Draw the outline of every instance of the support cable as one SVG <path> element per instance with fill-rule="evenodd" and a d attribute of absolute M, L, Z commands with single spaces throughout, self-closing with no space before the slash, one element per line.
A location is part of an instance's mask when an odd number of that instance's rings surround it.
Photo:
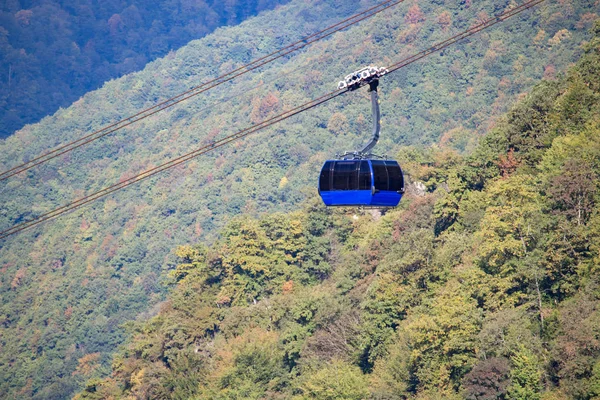
<path fill-rule="evenodd" d="M 238 132 L 157 166 L 116 184 L 110 186 L 29 220 L 18 224 L 6 230 L 0 232 L 0 240 L 59 216 L 133 184 L 188 161 L 237 140 L 241 139 L 277 123 L 327 102 L 347 92 L 348 89 L 334 91 L 273 117 L 244 129 Z M 476 33 L 514 16 L 547 0 L 529 0 L 523 4 L 491 18 L 429 48 L 388 66 L 389 74 L 413 63 Z M 364 81 L 361 86 L 367 85 Z"/>
<path fill-rule="evenodd" d="M 60 146 L 51 151 L 19 165 L 0 173 L 0 182 L 12 177 L 90 143 L 171 107 L 259 68 L 274 61 L 299 50 L 373 16 L 378 14 L 401 3 L 406 0 L 387 0 L 360 13 L 356 14 L 325 29 L 310 35 L 300 40 L 220 76 L 168 99 L 126 118 L 104 127 L 78 139 Z"/>
<path fill-rule="evenodd" d="M 467 38 L 481 31 L 506 20 L 547 0 L 530 0 L 505 12 L 486 20 L 481 23 L 470 28 L 464 31 L 415 54 L 387 67 L 389 73 L 391 73 L 415 62 L 434 53 L 444 49 L 457 42 Z"/>

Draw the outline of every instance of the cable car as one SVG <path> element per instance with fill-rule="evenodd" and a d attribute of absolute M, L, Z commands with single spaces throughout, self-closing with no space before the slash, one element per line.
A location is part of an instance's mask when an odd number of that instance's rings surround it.
<path fill-rule="evenodd" d="M 384 68 L 366 67 L 348 76 L 338 84 L 338 88 L 352 91 L 368 83 L 371 97 L 373 120 L 373 136 L 371 140 L 362 150 L 353 152 L 346 152 L 340 158 L 326 161 L 321 170 L 318 187 L 319 194 L 326 206 L 394 207 L 398 205 L 404 192 L 404 179 L 402 171 L 398 163 L 394 160 L 385 159 L 370 153 L 371 149 L 376 145 L 380 134 L 380 113 L 377 89 L 380 77 L 387 72 Z M 363 72 L 368 70 L 368 74 Z"/>
<path fill-rule="evenodd" d="M 394 207 L 398 205 L 404 191 L 404 181 L 401 169 L 397 162 L 393 160 L 345 160 L 329 160 L 325 162 L 321 171 L 319 182 L 319 193 L 326 206 L 371 206 Z"/>

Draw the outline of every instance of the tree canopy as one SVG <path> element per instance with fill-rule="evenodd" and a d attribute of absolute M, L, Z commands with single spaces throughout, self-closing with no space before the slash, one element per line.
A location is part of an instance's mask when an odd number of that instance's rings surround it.
<path fill-rule="evenodd" d="M 596 86 L 600 62 L 600 34 L 587 43 L 580 61 L 558 80 L 540 83 L 507 113 L 470 154 L 461 154 L 446 143 L 401 153 L 412 185 L 424 181 L 427 191 L 410 191 L 398 208 L 381 214 L 343 209 L 325 209 L 316 199 L 306 202 L 300 212 L 235 218 L 226 225 L 219 239 L 207 248 L 202 244 L 178 247 L 179 264 L 169 271 L 171 291 L 156 317 L 131 325 L 131 338 L 115 359 L 110 378 L 91 380 L 75 399 L 116 398 L 271 399 L 595 399 L 600 393 L 600 246 L 600 196 L 600 87 Z M 514 115 L 535 116 L 535 123 L 524 125 Z M 588 102 L 571 102 L 583 90 Z M 531 131 L 540 131 L 553 140 L 542 139 Z M 552 97 L 540 96 L 551 86 Z M 514 166 L 506 169 L 508 158 Z"/>
<path fill-rule="evenodd" d="M 531 387 L 536 393 L 563 379 L 593 384 L 598 369 L 587 352 L 546 369 L 548 340 L 568 348 L 595 335 L 593 305 L 578 320 L 561 322 L 560 309 L 578 297 L 594 305 L 596 197 L 596 128 L 597 64 L 590 32 L 595 1 L 548 3 L 389 76 L 381 84 L 383 131 L 377 149 L 398 157 L 413 182 L 414 197 L 380 218 L 331 213 L 317 206 L 315 185 L 321 163 L 337 152 L 354 149 L 365 141 L 370 130 L 368 93 L 357 91 L 155 178 L 0 243 L 0 391 L 10 398 L 64 398 L 88 385 L 81 397 L 105 392 L 142 396 L 275 396 L 284 393 L 307 397 L 326 396 L 326 388 L 341 370 L 347 378 L 337 388 L 363 396 L 366 386 L 373 397 L 456 395 L 468 373 L 476 386 L 487 376 L 507 393 L 518 391 L 512 357 L 522 356 L 524 372 L 536 361 L 543 381 Z M 407 2 L 296 54 L 6 182 L 0 188 L 0 226 L 6 228 L 245 127 L 253 122 L 331 91 L 342 76 L 366 64 L 384 65 L 418 51 L 512 5 L 508 2 Z M 6 169 L 193 86 L 356 13 L 356 6 L 344 0 L 309 2 L 297 0 L 233 27 L 223 28 L 89 94 L 72 105 L 0 142 L 0 165 Z M 126 338 L 137 336 L 129 350 L 112 358 Z M 251 359 L 256 359 L 257 369 L 238 376 Z M 589 326 L 578 338 L 570 333 L 578 324 Z M 580 56 L 579 65 L 565 77 L 560 74 Z M 495 344 L 494 331 L 514 339 Z M 571 373 L 585 359 L 583 376 Z M 579 176 L 579 183 L 555 185 Z M 524 351 L 514 346 L 528 338 Z M 478 365 L 494 357 L 498 362 Z"/>

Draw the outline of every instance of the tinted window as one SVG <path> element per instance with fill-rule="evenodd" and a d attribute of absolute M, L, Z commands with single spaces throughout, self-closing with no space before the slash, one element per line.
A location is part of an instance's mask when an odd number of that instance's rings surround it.
<path fill-rule="evenodd" d="M 402 172 L 397 162 L 393 161 L 386 161 L 386 165 L 389 179 L 389 191 L 401 191 L 404 186 Z"/>
<path fill-rule="evenodd" d="M 359 190 L 371 190 L 372 181 L 371 178 L 371 172 L 368 161 L 361 161 L 360 163 L 359 180 Z"/>
<path fill-rule="evenodd" d="M 373 172 L 374 176 L 374 185 L 377 190 L 385 191 L 389 190 L 388 179 L 388 174 L 386 166 L 384 161 L 372 161 Z"/>
<path fill-rule="evenodd" d="M 324 165 L 321 171 L 319 182 L 319 187 L 321 191 L 330 191 L 331 189 L 331 168 L 333 163 L 331 161 L 327 161 Z"/>
<path fill-rule="evenodd" d="M 333 185 L 332 190 L 358 190 L 358 170 L 359 162 L 355 161 L 336 161 L 333 174 Z"/>

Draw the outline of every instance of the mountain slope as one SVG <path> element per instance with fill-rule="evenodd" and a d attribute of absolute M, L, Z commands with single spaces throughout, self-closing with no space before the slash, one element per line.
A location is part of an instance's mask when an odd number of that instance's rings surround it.
<path fill-rule="evenodd" d="M 365 141 L 369 126 L 368 94 L 362 93 L 346 96 L 247 139 L 52 222 L 4 241 L 0 250 L 1 341 L 0 364 L 0 390 L 11 398 L 27 396 L 41 398 L 64 397 L 84 381 L 83 375 L 71 375 L 90 354 L 99 354 L 100 365 L 107 369 L 113 351 L 124 338 L 123 322 L 152 313 L 165 292 L 159 283 L 162 271 L 175 263 L 171 249 L 180 244 L 216 239 L 218 230 L 234 215 L 290 210 L 306 198 L 315 196 L 315 182 L 322 160 L 338 151 L 349 150 Z M 178 107 L 154 116 L 90 146 L 3 184 L 0 194 L 3 207 L 0 219 L 5 228 L 173 157 L 333 89 L 341 76 L 365 64 L 387 64 L 467 27 L 482 17 L 504 10 L 510 3 L 477 2 L 445 2 L 405 3 L 309 49 Z M 382 83 L 383 133 L 379 149 L 393 154 L 403 145 L 437 141 L 440 137 L 462 149 L 471 146 L 470 139 L 490 127 L 511 101 L 529 89 L 544 74 L 552 76 L 575 59 L 589 28 L 594 2 L 551 3 L 386 78 Z M 4 169 L 163 99 L 355 13 L 357 8 L 345 1 L 296 2 L 234 27 L 221 30 L 147 66 L 145 70 L 108 83 L 102 89 L 89 94 L 69 108 L 24 129 L 0 144 L 0 162 Z"/>
<path fill-rule="evenodd" d="M 600 395 L 600 325 L 600 246 L 600 41 L 600 20 L 596 26 L 596 38 L 586 46 L 587 52 L 562 80 L 541 82 L 501 120 L 468 157 L 447 146 L 401 152 L 412 179 L 422 179 L 427 192 L 408 194 L 400 207 L 383 215 L 326 209 L 315 200 L 293 214 L 268 214 L 258 219 L 243 217 L 230 222 L 214 245 L 181 246 L 176 252 L 181 262 L 169 273 L 173 290 L 157 316 L 132 328 L 133 340 L 116 356 L 111 377 L 100 381 L 94 368 L 88 368 L 89 383 L 75 399 L 129 398 L 260 399 L 590 399 Z"/>
<path fill-rule="evenodd" d="M 63 107 L 67 107 L 88 91 L 96 89 L 106 81 L 142 69 L 148 61 L 164 56 L 169 52 L 214 31 L 219 26 L 236 24 L 266 9 L 271 9 L 282 2 L 265 0 L 237 2 L 230 0 L 225 3 L 218 1 L 138 1 L 106 0 L 99 2 L 84 0 L 71 1 L 53 0 L 39 1 L 13 0 L 0 3 L 0 69 L 2 73 L 0 84 L 0 137 L 5 138 L 28 123 L 33 123 Z"/>

